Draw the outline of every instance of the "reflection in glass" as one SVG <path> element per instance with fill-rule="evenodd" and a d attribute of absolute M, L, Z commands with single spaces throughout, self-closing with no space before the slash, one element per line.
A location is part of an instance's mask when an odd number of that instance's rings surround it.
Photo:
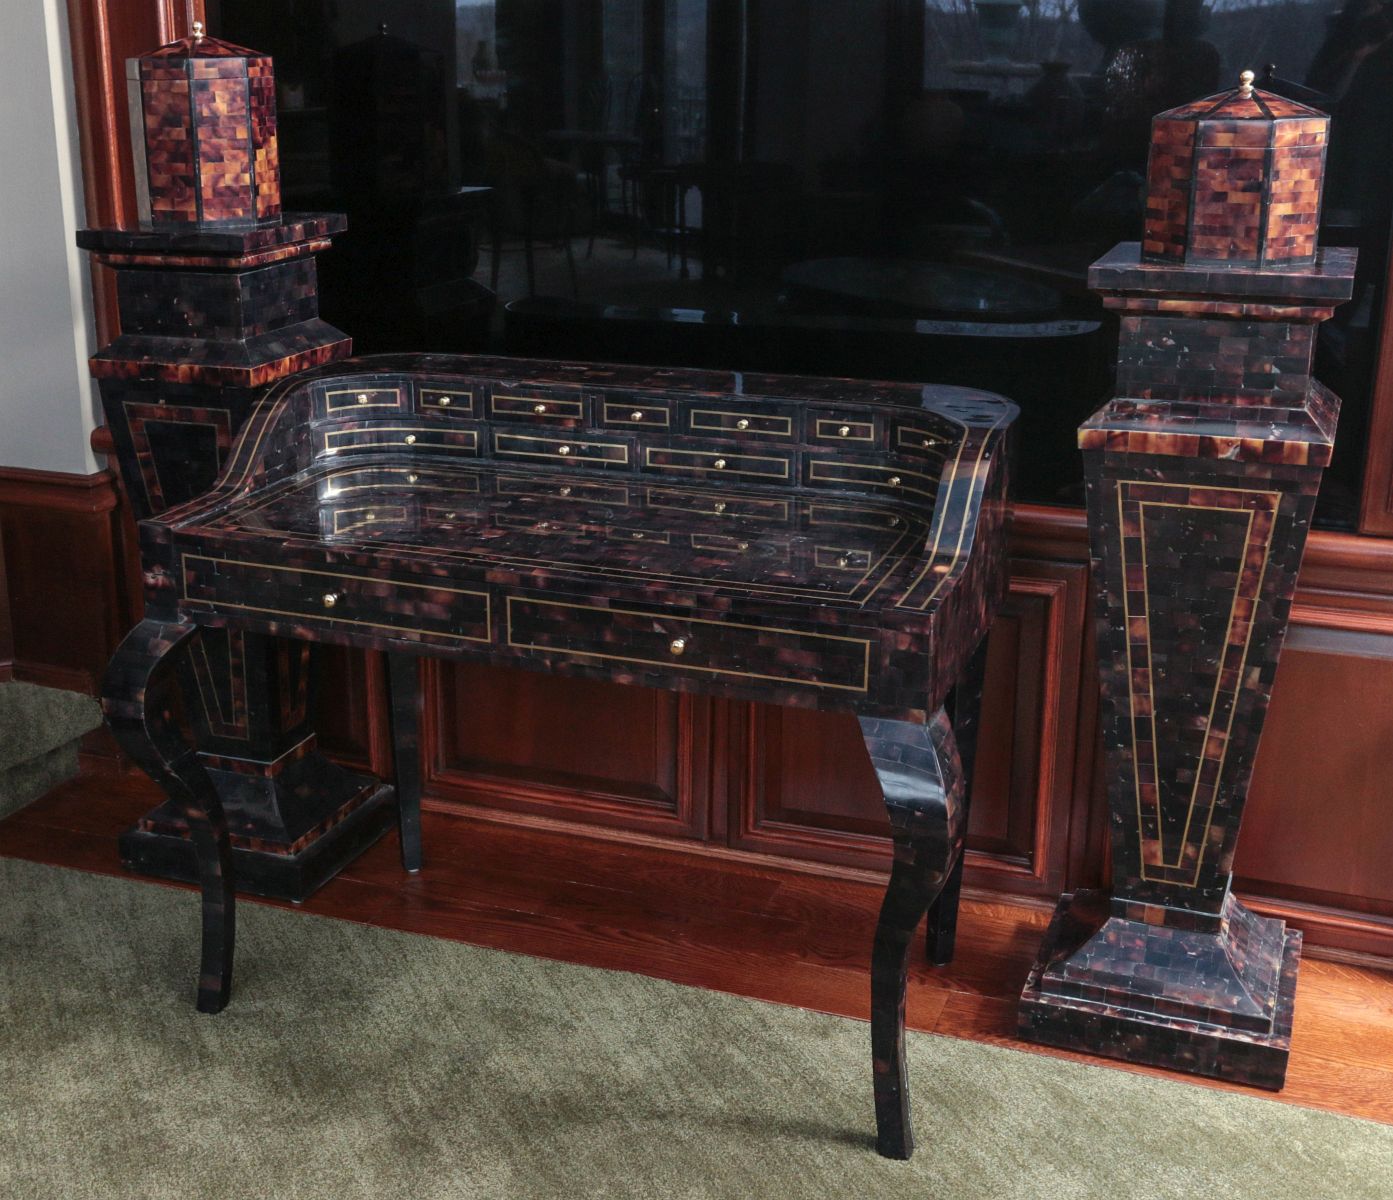
<path fill-rule="evenodd" d="M 1024 407 L 1019 495 L 1072 504 L 1080 495 L 1073 429 L 1105 393 L 1114 330 L 1086 286 L 1086 266 L 1115 242 L 1138 237 L 1150 116 L 1231 84 L 1249 67 L 1269 89 L 1334 113 L 1323 241 L 1361 247 L 1359 296 L 1321 330 L 1318 373 L 1346 399 L 1336 465 L 1328 474 L 1319 520 L 1349 525 L 1358 491 L 1393 194 L 1386 153 L 1393 116 L 1393 20 L 1385 0 L 759 0 L 221 0 L 208 6 L 214 32 L 276 55 L 288 206 L 348 209 L 357 238 L 325 257 L 325 310 L 365 348 L 478 349 L 839 374 L 884 374 L 983 385 L 1007 392 Z"/>

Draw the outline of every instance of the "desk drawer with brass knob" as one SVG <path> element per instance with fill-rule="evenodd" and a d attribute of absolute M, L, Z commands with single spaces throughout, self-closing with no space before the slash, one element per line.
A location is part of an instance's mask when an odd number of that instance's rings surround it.
<path fill-rule="evenodd" d="M 849 449 L 862 451 L 880 448 L 883 436 L 883 418 L 867 410 L 822 410 L 810 409 L 807 415 L 810 442 L 821 445 L 844 445 Z"/>
<path fill-rule="evenodd" d="M 558 395 L 539 392 L 532 389 L 512 391 L 500 388 L 493 391 L 489 398 L 488 417 L 553 428 L 579 428 L 586 424 L 586 397 L 576 391 Z"/>
<path fill-rule="evenodd" d="M 334 385 L 316 394 L 315 413 L 320 416 L 349 416 L 356 413 L 366 417 L 378 417 L 407 412 L 408 406 L 408 390 L 406 386 L 376 383 L 370 386 Z"/>
<path fill-rule="evenodd" d="M 723 479 L 785 483 L 792 480 L 795 455 L 791 452 L 748 453 L 742 450 L 710 449 L 690 449 L 667 446 L 643 445 L 641 467 L 646 471 L 716 480 Z"/>
<path fill-rule="evenodd" d="M 434 418 L 456 419 L 482 416 L 482 404 L 474 389 L 464 387 L 434 386 L 423 383 L 417 389 L 417 409 L 422 415 Z"/>
<path fill-rule="evenodd" d="M 680 432 L 709 438 L 714 437 L 756 441 L 793 443 L 798 440 L 800 410 L 798 406 L 761 402 L 743 403 L 732 397 L 728 400 L 690 401 L 683 404 L 680 416 Z"/>
<path fill-rule="evenodd" d="M 569 662 L 602 670 L 615 680 L 664 686 L 664 681 L 698 676 L 718 681 L 725 676 L 734 686 L 752 678 L 773 681 L 811 692 L 864 694 L 870 686 L 872 638 L 827 634 L 646 612 L 598 605 L 508 596 L 504 617 L 507 644 L 511 649 L 550 662 Z"/>
<path fill-rule="evenodd" d="M 641 400 L 605 399 L 599 403 L 600 415 L 599 424 L 607 428 L 624 428 L 641 432 L 646 429 L 653 429 L 665 432 L 671 428 L 673 416 L 673 402 L 663 399 L 656 399 L 644 396 Z"/>
<path fill-rule="evenodd" d="M 633 461 L 632 440 L 615 438 L 599 439 L 590 436 L 578 437 L 559 435 L 522 434 L 495 429 L 492 435 L 494 457 L 501 460 L 522 460 L 542 463 L 553 467 L 584 466 L 617 469 L 629 469 Z"/>
<path fill-rule="evenodd" d="M 246 562 L 230 558 L 188 554 L 182 557 L 182 600 L 214 612 L 232 612 L 292 630 L 294 626 L 307 625 L 321 630 L 341 627 L 356 633 L 404 636 L 414 640 L 450 645 L 490 642 L 490 600 L 486 591 L 411 582 L 363 574 Z"/>
<path fill-rule="evenodd" d="M 445 425 L 407 424 L 403 422 L 360 424 L 347 429 L 327 425 L 322 428 L 322 452 L 332 457 L 368 449 L 387 448 L 413 452 L 473 458 L 479 456 L 481 445 L 481 429 L 477 424 Z"/>
<path fill-rule="evenodd" d="M 938 493 L 939 473 L 931 474 L 910 470 L 904 466 L 878 457 L 855 458 L 849 455 L 830 455 L 825 452 L 809 452 L 804 469 L 804 481 L 809 488 L 852 488 L 892 496 L 935 499 Z"/>

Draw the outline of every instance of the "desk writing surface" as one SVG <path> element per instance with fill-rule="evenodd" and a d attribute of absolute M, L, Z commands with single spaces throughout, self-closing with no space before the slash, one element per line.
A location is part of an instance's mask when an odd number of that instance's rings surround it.
<path fill-rule="evenodd" d="M 718 587 L 855 608 L 903 590 L 906 569 L 928 533 L 932 507 L 914 507 L 864 498 L 806 497 L 750 487 L 684 487 L 577 479 L 576 475 L 500 471 L 491 463 L 320 468 L 227 510 L 211 529 L 342 551 L 353 548 L 408 557 L 424 552 L 456 562 L 565 572 L 579 581 L 593 575 L 614 584 Z"/>

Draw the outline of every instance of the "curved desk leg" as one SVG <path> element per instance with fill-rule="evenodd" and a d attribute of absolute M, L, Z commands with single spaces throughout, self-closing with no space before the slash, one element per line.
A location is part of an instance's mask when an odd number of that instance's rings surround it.
<path fill-rule="evenodd" d="M 886 802 L 894 840 L 894 866 L 877 925 L 872 956 L 872 1045 L 878 1153 L 888 1158 L 908 1159 L 913 1150 L 904 1041 L 904 1016 L 908 954 L 915 929 L 946 882 L 955 855 L 960 853 L 963 825 L 963 792 L 961 766 L 947 714 L 941 709 L 927 726 L 865 718 L 859 723 Z"/>
<path fill-rule="evenodd" d="M 971 792 L 976 757 L 987 652 L 987 639 L 983 638 L 970 658 L 952 694 L 950 705 L 952 712 L 952 726 L 962 770 L 963 786 L 962 822 L 965 831 L 970 812 Z M 927 921 L 926 946 L 928 962 L 936 966 L 946 966 L 954 956 L 957 921 L 966 851 L 960 853 L 945 886 L 930 907 Z"/>
<path fill-rule="evenodd" d="M 231 844 L 221 804 L 194 746 L 184 740 L 174 715 L 179 686 L 175 676 L 176 652 L 198 633 L 197 625 L 145 619 L 126 636 L 109 665 L 103 684 L 103 709 L 109 725 L 120 746 L 161 786 L 187 819 L 197 857 L 202 894 L 202 945 L 197 1007 L 200 1012 L 217 1013 L 225 1006 L 230 995 L 235 935 L 235 899 Z"/>
<path fill-rule="evenodd" d="M 388 667 L 392 734 L 401 849 L 403 867 L 410 873 L 420 872 L 423 864 L 420 809 L 422 786 L 420 762 L 420 693 L 418 660 L 412 655 L 388 652 Z"/>

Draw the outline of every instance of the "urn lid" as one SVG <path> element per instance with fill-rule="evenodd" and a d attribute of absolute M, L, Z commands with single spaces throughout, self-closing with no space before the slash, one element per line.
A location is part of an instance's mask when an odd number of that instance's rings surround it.
<path fill-rule="evenodd" d="M 1329 119 L 1326 113 L 1253 86 L 1253 72 L 1244 71 L 1239 87 L 1167 111 L 1153 119 L 1143 253 L 1147 261 L 1247 268 L 1304 267 L 1315 262 Z"/>
<path fill-rule="evenodd" d="M 202 22 L 194 22 L 192 34 L 161 46 L 154 50 L 138 57 L 137 61 L 161 60 L 165 62 L 198 58 L 236 58 L 259 59 L 268 57 L 260 52 L 205 35 Z"/>

